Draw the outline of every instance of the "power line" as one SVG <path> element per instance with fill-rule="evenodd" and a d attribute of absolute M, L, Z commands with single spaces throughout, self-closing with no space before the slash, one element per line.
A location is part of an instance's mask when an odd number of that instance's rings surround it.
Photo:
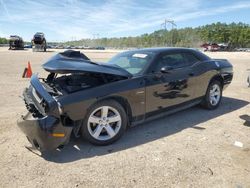
<path fill-rule="evenodd" d="M 174 25 L 176 28 L 177 26 L 174 21 L 175 20 L 170 20 L 166 19 L 163 21 L 165 22 L 160 25 L 163 26 L 166 33 L 167 29 L 167 25 L 168 23 L 172 25 L 172 31 L 174 29 Z M 172 33 L 171 44 L 172 47 L 173 45 L 173 39 L 174 33 Z"/>

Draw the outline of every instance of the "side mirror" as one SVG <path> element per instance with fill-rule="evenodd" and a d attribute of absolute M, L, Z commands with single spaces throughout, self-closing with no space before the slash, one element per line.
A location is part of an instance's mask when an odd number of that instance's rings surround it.
<path fill-rule="evenodd" d="M 161 68 L 161 72 L 164 73 L 169 73 L 169 71 L 173 70 L 173 67 L 169 66 L 165 66 Z"/>

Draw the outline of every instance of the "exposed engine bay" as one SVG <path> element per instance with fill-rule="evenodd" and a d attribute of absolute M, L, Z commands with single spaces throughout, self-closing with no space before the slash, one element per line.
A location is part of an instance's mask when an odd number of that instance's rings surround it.
<path fill-rule="evenodd" d="M 94 73 L 80 73 L 60 74 L 50 73 L 47 78 L 48 79 L 43 79 L 44 83 L 48 84 L 51 88 L 44 86 L 47 90 L 50 93 L 54 95 L 61 95 L 69 93 L 73 93 L 82 90 L 91 88 L 105 84 L 117 81 L 124 79 L 124 77 L 111 75 Z M 54 92 L 50 91 L 51 89 L 52 87 L 54 91 Z"/>

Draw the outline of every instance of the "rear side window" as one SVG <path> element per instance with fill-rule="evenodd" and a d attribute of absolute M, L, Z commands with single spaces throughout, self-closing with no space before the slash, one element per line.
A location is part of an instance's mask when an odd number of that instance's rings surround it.
<path fill-rule="evenodd" d="M 190 53 L 183 53 L 183 55 L 190 66 L 200 61 L 200 59 L 199 59 L 194 55 Z"/>
<path fill-rule="evenodd" d="M 174 68 L 175 69 L 184 67 L 189 66 L 189 63 L 188 62 L 182 53 L 174 53 L 172 54 L 164 54 L 159 58 L 158 62 L 157 69 L 156 71 L 160 71 L 161 68 L 165 66 L 169 66 Z"/>

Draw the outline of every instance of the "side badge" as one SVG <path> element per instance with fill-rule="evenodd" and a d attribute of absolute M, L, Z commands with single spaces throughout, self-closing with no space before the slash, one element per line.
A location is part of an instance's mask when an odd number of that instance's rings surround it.
<path fill-rule="evenodd" d="M 220 67 L 219 63 L 215 61 L 215 65 L 218 67 Z"/>

